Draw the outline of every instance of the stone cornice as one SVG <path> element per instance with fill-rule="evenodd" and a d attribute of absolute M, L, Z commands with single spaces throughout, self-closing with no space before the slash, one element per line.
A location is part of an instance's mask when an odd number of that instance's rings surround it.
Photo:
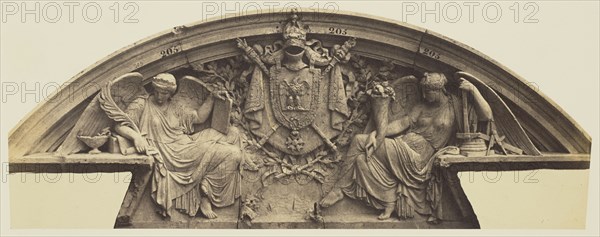
<path fill-rule="evenodd" d="M 390 59 L 399 65 L 411 67 L 419 71 L 439 71 L 451 73 L 458 70 L 471 73 L 496 90 L 509 104 L 525 129 L 531 134 L 532 138 L 550 152 L 573 153 L 590 153 L 591 138 L 575 121 L 550 99 L 540 92 L 528 86 L 527 82 L 513 72 L 476 50 L 436 33 L 404 23 L 353 13 L 326 13 L 300 12 L 304 22 L 311 27 L 307 38 L 317 38 L 327 45 L 342 42 L 349 37 L 356 37 L 358 43 L 352 52 L 378 59 Z M 165 31 L 139 41 L 108 56 L 79 73 L 67 82 L 68 86 L 52 95 L 49 100 L 39 105 L 9 133 L 9 157 L 15 158 L 34 153 L 46 152 L 53 147 L 66 135 L 91 97 L 95 95 L 105 83 L 125 73 L 136 71 L 148 78 L 158 73 L 198 63 L 202 63 L 237 55 L 242 53 L 235 45 L 235 38 L 247 38 L 249 43 L 267 38 L 275 39 L 280 37 L 280 22 L 288 18 L 289 13 L 250 14 L 232 18 L 210 20 L 182 26 L 176 31 Z M 332 34 L 329 29 L 333 28 L 345 29 L 345 34 Z"/>

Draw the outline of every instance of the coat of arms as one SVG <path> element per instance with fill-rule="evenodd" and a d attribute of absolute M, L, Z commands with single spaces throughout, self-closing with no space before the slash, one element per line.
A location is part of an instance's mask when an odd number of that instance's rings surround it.
<path fill-rule="evenodd" d="M 245 40 L 238 40 L 238 46 L 245 51 L 247 58 L 253 62 L 255 66 L 245 107 L 245 114 L 251 125 L 251 132 L 259 138 L 260 145 L 268 143 L 278 150 L 290 155 L 302 155 L 313 151 L 320 146 L 324 144 L 335 150 L 336 146 L 329 140 L 340 134 L 342 125 L 349 114 L 347 103 L 347 97 L 342 77 L 342 71 L 337 63 L 346 60 L 349 50 L 355 43 L 353 39 L 349 40 L 342 46 L 338 45 L 332 54 L 322 46 L 320 40 L 306 40 L 307 27 L 300 21 L 297 15 L 293 14 L 289 21 L 282 28 L 284 41 L 277 41 L 270 45 L 263 46 L 257 43 L 249 47 Z"/>

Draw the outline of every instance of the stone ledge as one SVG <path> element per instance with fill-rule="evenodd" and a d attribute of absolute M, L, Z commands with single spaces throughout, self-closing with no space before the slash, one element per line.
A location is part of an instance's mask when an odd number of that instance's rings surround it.
<path fill-rule="evenodd" d="M 468 157 L 460 155 L 443 155 L 439 157 L 439 162 L 441 167 L 448 167 L 460 171 L 492 171 L 515 170 L 548 169 L 589 169 L 590 163 L 590 154 L 578 154 L 556 153 L 544 153 L 540 156 L 520 155 L 496 155 L 476 157 Z"/>
<path fill-rule="evenodd" d="M 120 154 L 106 153 L 94 154 L 80 153 L 68 155 L 62 155 L 54 153 L 39 153 L 17 158 L 9 159 L 9 173 L 25 172 L 40 173 L 83 173 L 106 172 L 116 172 L 133 171 L 139 168 L 151 168 L 153 163 L 153 158 L 145 155 L 129 155 L 125 156 Z"/>
<path fill-rule="evenodd" d="M 17 158 L 9 159 L 9 173 L 23 172 L 44 173 L 70 172 L 77 173 L 110 172 L 115 172 L 132 171 L 138 168 L 151 168 L 153 161 L 151 157 L 143 155 L 125 155 L 109 153 L 93 154 L 82 153 L 67 155 L 61 155 L 54 153 L 39 153 Z M 441 167 L 450 167 L 459 171 L 488 171 L 546 169 L 589 169 L 590 163 L 590 154 L 546 153 L 541 156 L 517 155 L 498 155 L 475 157 L 468 157 L 460 155 L 442 155 L 439 159 Z"/>
<path fill-rule="evenodd" d="M 429 224 L 422 218 L 403 220 L 392 218 L 385 220 L 377 220 L 377 215 L 347 215 L 325 216 L 325 223 L 317 223 L 299 216 L 289 215 L 273 215 L 267 217 L 255 219 L 250 227 L 238 221 L 232 217 L 220 217 L 215 220 L 210 220 L 202 218 L 197 218 L 187 221 L 149 221 L 135 222 L 130 226 L 123 228 L 178 228 L 223 229 L 473 229 L 478 227 L 469 222 L 453 221 L 443 221 L 438 224 Z"/>
<path fill-rule="evenodd" d="M 420 218 L 416 219 L 400 220 L 396 218 L 392 218 L 385 220 L 377 220 L 377 216 L 339 216 L 325 217 L 326 220 L 324 225 L 326 229 L 477 229 L 480 228 L 469 222 L 451 221 L 442 221 L 438 224 L 428 224 L 425 220 Z"/>

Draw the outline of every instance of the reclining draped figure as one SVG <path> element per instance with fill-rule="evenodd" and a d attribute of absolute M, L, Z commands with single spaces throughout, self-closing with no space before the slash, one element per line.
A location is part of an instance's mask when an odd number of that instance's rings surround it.
<path fill-rule="evenodd" d="M 465 100 L 446 89 L 447 79 L 442 73 L 425 73 L 419 84 L 422 97 L 405 116 L 388 122 L 389 105 L 395 94 L 394 89 L 385 82 L 376 85 L 368 92 L 371 99 L 371 109 L 374 128 L 372 132 L 354 136 L 346 155 L 339 178 L 334 187 L 318 204 L 322 207 L 329 207 L 342 199 L 345 195 L 353 199 L 364 201 L 370 206 L 384 211 L 377 217 L 382 220 L 389 218 L 394 211 L 400 219 L 413 218 L 416 213 L 428 218 L 428 222 L 436 223 L 438 219 L 435 208 L 436 185 L 431 181 L 433 164 L 438 156 L 447 153 L 458 152 L 456 135 L 471 125 L 474 132 L 479 125 L 484 128 L 493 121 L 492 109 L 476 86 L 469 81 L 478 80 L 467 74 L 458 72 L 456 76 L 458 86 Z M 532 144 L 522 131 L 512 141 L 520 139 Z M 538 153 L 531 144 L 529 153 Z M 462 79 L 463 74 L 471 80 Z M 480 83 L 489 93 L 489 88 Z M 510 120 L 512 124 L 517 120 Z"/>
<path fill-rule="evenodd" d="M 347 196 L 382 211 L 378 218 L 387 219 L 395 212 L 400 219 L 418 217 L 432 223 L 463 215 L 459 221 L 472 222 L 457 197 L 441 194 L 448 189 L 457 194 L 448 183 L 456 181 L 435 172 L 440 155 L 461 154 L 473 158 L 499 154 L 541 155 L 502 98 L 491 88 L 474 76 L 457 70 L 449 71 L 424 73 L 411 68 L 353 53 L 352 49 L 359 44 L 356 38 L 347 38 L 343 44 L 306 38 L 310 30 L 294 12 L 289 20 L 280 24 L 283 40 L 264 42 L 258 39 L 236 39 L 241 55 L 200 64 L 195 63 L 154 76 L 145 87 L 141 73 L 132 72 L 110 81 L 90 103 L 58 151 L 68 154 L 80 152 L 87 148 L 72 134 L 89 135 L 103 131 L 112 132 L 111 140 L 118 148 L 103 148 L 104 152 L 108 153 L 141 154 L 153 162 L 153 168 L 134 173 L 138 175 L 124 200 L 117 222 L 121 226 L 131 224 L 129 219 L 134 211 L 132 199 L 148 191 L 161 217 L 173 217 L 176 210 L 190 216 L 196 216 L 198 210 L 207 218 L 217 218 L 212 208 L 232 205 L 244 192 L 237 218 L 249 222 L 258 216 L 297 214 L 311 208 L 309 217 L 321 222 L 320 207 L 329 207 Z M 246 181 L 241 179 L 241 165 L 253 172 Z M 251 203 L 255 197 L 264 203 L 261 208 Z M 210 75 L 219 78 L 223 85 L 209 79 Z M 445 211 L 443 201 L 452 202 Z M 343 209 L 343 216 L 353 210 Z"/>
<path fill-rule="evenodd" d="M 154 170 L 151 175 L 151 196 L 159 207 L 158 213 L 165 217 L 171 216 L 173 209 L 195 217 L 199 209 L 206 218 L 217 218 L 216 213 L 212 210 L 212 206 L 221 207 L 232 205 L 240 195 L 240 164 L 244 157 L 236 127 L 225 126 L 225 129 L 201 128 L 211 113 L 216 100 L 227 101 L 227 92 L 212 89 L 197 78 L 186 76 L 179 80 L 179 88 L 174 75 L 162 72 L 151 79 L 151 93 L 147 93 L 142 83 L 142 75 L 138 73 L 129 73 L 112 81 L 104 88 L 96 102 L 103 111 L 86 111 L 82 116 L 83 121 L 93 121 L 82 133 L 96 130 L 100 127 L 113 125 L 118 136 L 120 149 L 124 155 L 139 153 L 154 157 Z M 229 125 L 229 120 L 222 123 Z"/>

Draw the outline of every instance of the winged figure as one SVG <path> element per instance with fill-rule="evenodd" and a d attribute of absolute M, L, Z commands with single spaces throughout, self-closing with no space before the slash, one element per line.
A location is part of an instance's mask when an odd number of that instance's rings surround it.
<path fill-rule="evenodd" d="M 239 168 L 244 156 L 237 129 L 232 126 L 225 134 L 205 125 L 213 109 L 214 97 L 220 97 L 221 93 L 194 77 L 186 76 L 177 81 L 174 76 L 168 73 L 161 73 L 152 78 L 148 93 L 142 83 L 143 76 L 138 73 L 129 73 L 110 82 L 92 101 L 72 131 L 81 134 L 93 134 L 105 127 L 112 127 L 117 137 L 125 142 L 118 142 L 123 155 L 134 153 L 145 154 L 153 157 L 155 161 L 152 186 L 152 197 L 160 208 L 159 212 L 165 217 L 170 216 L 173 209 L 195 217 L 199 209 L 206 218 L 217 218 L 212 206 L 221 207 L 232 205 L 239 196 L 240 184 Z M 68 136 L 59 151 L 68 154 L 78 152 L 84 148 L 80 142 Z"/>
<path fill-rule="evenodd" d="M 457 91 L 452 91 L 447 84 L 446 76 L 441 73 L 425 73 L 419 83 L 413 76 L 401 78 L 398 83 L 417 83 L 421 89 L 411 95 L 417 98 L 409 103 L 398 102 L 401 106 L 390 104 L 390 99 L 380 96 L 371 98 L 373 118 L 371 128 L 364 134 L 359 134 L 354 137 L 346 155 L 346 161 L 340 169 L 340 178 L 329 193 L 319 203 L 321 207 L 329 207 L 346 196 L 366 202 L 369 206 L 382 210 L 378 218 L 382 220 L 389 218 L 394 211 L 400 219 L 412 218 L 418 215 L 425 217 L 430 223 L 437 223 L 439 215 L 437 207 L 440 187 L 432 179 L 432 169 L 436 157 L 452 149 L 456 153 L 457 138 L 459 134 L 477 134 L 468 132 L 471 127 L 477 128 L 479 123 L 495 124 L 498 128 L 492 128 L 497 139 L 515 145 L 513 151 L 519 151 L 528 155 L 541 155 L 518 122 L 514 115 L 502 100 L 492 89 L 470 74 L 463 72 L 458 72 L 454 75 L 458 85 Z M 391 86 L 395 88 L 408 88 L 393 82 Z M 406 96 L 406 91 L 398 91 L 401 97 Z M 489 133 L 483 137 L 493 135 Z"/>

